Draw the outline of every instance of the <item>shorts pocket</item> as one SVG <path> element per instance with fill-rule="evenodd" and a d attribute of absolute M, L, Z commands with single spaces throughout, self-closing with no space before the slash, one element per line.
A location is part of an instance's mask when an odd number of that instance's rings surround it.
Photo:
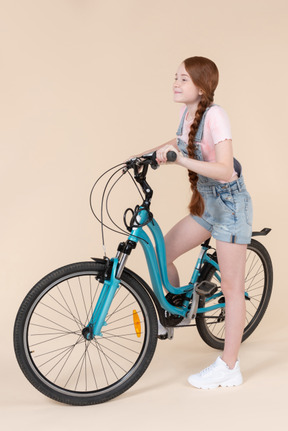
<path fill-rule="evenodd" d="M 217 198 L 220 205 L 223 209 L 233 214 L 235 211 L 235 203 L 232 194 L 228 192 L 226 193 L 227 192 L 219 194 Z"/>

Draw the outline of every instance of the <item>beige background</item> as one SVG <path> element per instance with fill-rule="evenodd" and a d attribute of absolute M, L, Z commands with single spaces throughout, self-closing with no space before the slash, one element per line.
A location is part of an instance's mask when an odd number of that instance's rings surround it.
<path fill-rule="evenodd" d="M 140 0 L 0 0 L 0 23 L 1 65 L 0 69 L 1 221 L 1 381 L 1 420 L 7 429 L 20 426 L 24 429 L 84 429 L 89 426 L 133 430 L 164 428 L 171 431 L 180 426 L 200 430 L 210 427 L 219 430 L 260 428 L 267 431 L 278 422 L 278 429 L 283 429 L 286 410 L 287 362 L 286 258 L 287 194 L 287 0 L 202 1 Z M 193 55 L 209 56 L 218 64 L 221 78 L 215 101 L 225 107 L 231 119 L 235 154 L 243 163 L 246 182 L 254 201 L 254 230 L 270 226 L 272 233 L 263 240 L 273 259 L 275 274 L 274 292 L 269 309 L 260 327 L 242 346 L 241 359 L 245 383 L 240 388 L 203 392 L 188 387 L 186 380 L 188 375 L 213 362 L 218 353 L 205 345 L 195 330 L 179 329 L 173 342 L 159 342 L 155 356 L 146 374 L 129 392 L 108 404 L 83 408 L 72 408 L 54 403 L 37 392 L 24 378 L 15 361 L 12 344 L 12 332 L 15 315 L 23 297 L 36 281 L 56 267 L 102 255 L 99 226 L 90 213 L 88 199 L 93 182 L 104 170 L 129 156 L 172 138 L 177 128 L 179 107 L 172 102 L 171 86 L 176 68 L 183 59 Z M 151 179 L 155 192 L 153 211 L 164 231 L 185 214 L 189 188 L 185 173 L 180 168 L 169 166 L 152 173 Z M 128 265 L 146 277 L 140 247 Z M 192 253 L 179 261 L 182 277 L 187 277 L 196 255 Z M 108 254 L 113 254 L 115 245 L 121 237 L 107 234 Z M 111 207 L 116 209 L 119 199 L 126 189 L 123 184 L 113 196 Z"/>

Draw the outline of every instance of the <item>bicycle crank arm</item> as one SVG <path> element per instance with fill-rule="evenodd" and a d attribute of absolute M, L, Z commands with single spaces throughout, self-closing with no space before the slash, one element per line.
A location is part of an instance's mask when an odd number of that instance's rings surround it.
<path fill-rule="evenodd" d="M 188 313 L 187 318 L 191 320 L 195 318 L 197 313 L 199 302 L 200 295 L 196 292 L 196 288 L 193 293 L 193 297 L 191 307 Z"/>

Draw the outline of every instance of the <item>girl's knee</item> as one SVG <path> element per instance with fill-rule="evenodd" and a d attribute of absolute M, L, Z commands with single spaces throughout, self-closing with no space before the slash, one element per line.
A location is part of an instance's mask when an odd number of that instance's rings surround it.
<path fill-rule="evenodd" d="M 244 297 L 245 290 L 244 283 L 238 283 L 234 281 L 236 280 L 232 280 L 224 281 L 226 280 L 221 280 L 221 289 L 223 293 L 226 298 L 236 298 L 241 296 Z"/>

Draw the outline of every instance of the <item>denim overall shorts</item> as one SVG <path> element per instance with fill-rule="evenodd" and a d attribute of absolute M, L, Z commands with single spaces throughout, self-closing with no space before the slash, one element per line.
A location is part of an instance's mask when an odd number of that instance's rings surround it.
<path fill-rule="evenodd" d="M 234 169 L 237 173 L 238 177 L 235 181 L 224 183 L 215 180 L 198 174 L 197 188 L 204 200 L 205 208 L 202 217 L 192 215 L 193 219 L 210 232 L 212 237 L 218 240 L 231 243 L 246 244 L 251 243 L 253 213 L 252 202 L 251 198 L 245 186 L 241 165 L 235 158 L 234 161 Z M 194 142 L 196 147 L 195 154 L 195 159 L 203 161 L 203 157 L 201 147 L 205 118 L 210 106 L 204 113 L 197 131 Z M 177 137 L 177 144 L 179 149 L 184 156 L 188 157 L 187 145 L 184 141 Z M 182 135 L 184 120 L 188 109 L 186 109 L 181 119 L 179 127 L 177 131 L 177 136 Z"/>

